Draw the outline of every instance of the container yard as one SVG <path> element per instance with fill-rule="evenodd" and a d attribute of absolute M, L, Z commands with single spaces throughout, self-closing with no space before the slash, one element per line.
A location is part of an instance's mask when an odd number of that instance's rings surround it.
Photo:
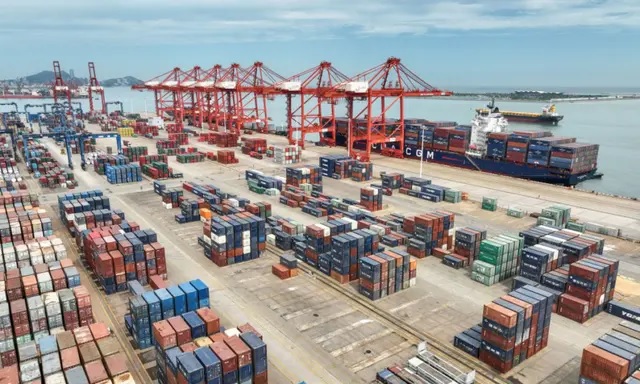
<path fill-rule="evenodd" d="M 96 142 L 97 160 L 92 170 L 73 171 L 73 184 L 65 177 L 67 158 L 53 138 L 42 138 L 31 147 L 59 168 L 30 162 L 31 170 L 48 173 L 46 184 L 39 181 L 41 174 L 29 173 L 22 162 L 3 162 L 25 174 L 20 182 L 5 180 L 3 234 L 3 323 L 29 322 L 4 334 L 2 364 L 7 376 L 27 382 L 60 371 L 69 379 L 92 382 L 122 374 L 96 340 L 90 341 L 85 329 L 102 322 L 109 328 L 134 382 L 185 383 L 208 381 L 271 383 L 398 383 L 430 377 L 431 382 L 472 379 L 477 383 L 633 382 L 638 366 L 635 336 L 640 296 L 640 269 L 634 257 L 640 249 L 639 203 L 540 183 L 394 157 L 394 148 L 384 148 L 381 154 L 361 148 L 352 160 L 343 149 L 329 146 L 336 137 L 316 126 L 327 145 L 305 146 L 290 137 L 265 134 L 261 126 L 242 136 L 234 120 L 218 131 L 199 133 L 173 121 L 155 135 L 135 136 L 130 126 L 124 153 L 108 155 L 108 143 Z M 594 157 L 594 147 L 546 140 L 521 133 L 504 141 L 505 156 L 516 163 L 539 159 L 548 148 L 550 162 L 582 173 L 593 169 L 577 160 Z M 433 127 L 432 145 L 464 153 L 469 134 L 444 123 Z M 61 369 L 44 346 L 26 347 L 58 333 L 56 327 L 73 335 L 76 345 L 59 346 Z M 387 139 L 417 141 L 428 131 L 414 128 L 402 138 L 386 131 Z M 37 220 L 19 211 L 38 200 Z M 358 127 L 350 141 L 367 140 Z M 88 132 L 102 132 L 100 125 L 88 123 Z M 69 154 L 75 164 L 82 162 L 78 153 Z M 139 164 L 138 173 L 121 168 Z"/>

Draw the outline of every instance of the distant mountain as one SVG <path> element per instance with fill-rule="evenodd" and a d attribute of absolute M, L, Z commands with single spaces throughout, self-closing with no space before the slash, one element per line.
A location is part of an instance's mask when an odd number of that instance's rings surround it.
<path fill-rule="evenodd" d="M 23 86 L 51 84 L 55 81 L 55 77 L 53 71 L 46 70 L 38 73 L 20 78 L 0 81 L 5 83 L 12 84 L 21 83 Z M 107 87 L 130 86 L 143 83 L 143 81 L 131 76 L 125 76 L 125 77 L 109 79 L 99 82 L 102 86 Z M 67 83 L 74 84 L 79 86 L 88 85 L 90 81 L 86 78 L 71 77 L 68 72 L 62 71 L 62 78 Z"/>
<path fill-rule="evenodd" d="M 55 80 L 54 72 L 46 70 L 35 74 L 24 77 L 24 83 L 28 85 L 40 84 L 51 83 Z M 88 79 L 84 78 L 73 78 L 66 72 L 62 70 L 62 77 L 65 82 L 72 82 L 79 85 L 84 85 L 88 84 Z"/>
<path fill-rule="evenodd" d="M 130 76 L 126 76 L 121 78 L 108 79 L 100 82 L 101 85 L 105 87 L 110 87 L 131 86 L 141 84 L 143 83 L 143 81 L 134 77 Z"/>

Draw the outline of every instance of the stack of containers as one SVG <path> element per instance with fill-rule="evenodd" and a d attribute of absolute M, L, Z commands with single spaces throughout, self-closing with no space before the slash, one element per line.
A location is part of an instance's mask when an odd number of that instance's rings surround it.
<path fill-rule="evenodd" d="M 467 228 L 456 229 L 455 234 L 455 240 L 453 249 L 453 253 L 448 256 L 463 260 L 463 266 L 470 265 L 476 260 L 477 256 L 480 252 L 480 245 L 482 241 L 486 239 L 487 231 L 480 229 L 467 227 Z"/>
<path fill-rule="evenodd" d="M 297 187 L 303 184 L 322 184 L 322 172 L 320 167 L 316 166 L 307 165 L 302 167 L 286 167 L 286 184 L 295 186 Z"/>
<path fill-rule="evenodd" d="M 205 222 L 203 229 L 204 251 L 205 256 L 210 259 L 218 266 L 224 266 L 251 260 L 257 259 L 266 248 L 266 243 L 265 220 L 248 212 L 244 212 L 232 215 L 214 217 L 209 221 Z"/>
<path fill-rule="evenodd" d="M 560 206 L 553 206 L 548 208 L 542 209 L 540 216 L 545 218 L 551 220 L 549 225 L 560 228 L 566 227 L 569 221 L 571 212 L 571 208 Z"/>
<path fill-rule="evenodd" d="M 301 148 L 294 146 L 288 145 L 290 146 L 278 146 L 272 147 L 273 153 L 273 162 L 279 164 L 285 165 L 299 163 L 301 160 Z"/>
<path fill-rule="evenodd" d="M 127 147 L 123 147 L 123 155 L 127 157 L 131 162 L 139 162 L 141 158 L 142 157 L 148 155 L 148 148 L 145 146 L 131 146 Z"/>
<path fill-rule="evenodd" d="M 527 247 L 523 249 L 520 264 L 519 273 L 520 275 L 539 284 L 546 273 L 554 270 L 557 268 L 561 253 L 561 249 L 550 245 L 544 245 L 538 244 L 531 247 Z"/>
<path fill-rule="evenodd" d="M 231 150 L 218 150 L 217 155 L 217 161 L 223 164 L 234 164 L 239 162 L 239 161 L 235 156 L 235 151 Z"/>
<path fill-rule="evenodd" d="M 323 176 L 334 178 L 339 178 L 334 176 L 335 171 L 336 173 L 336 168 L 337 162 L 341 160 L 350 159 L 348 155 L 326 155 L 319 158 L 319 162 L 322 175 Z"/>
<path fill-rule="evenodd" d="M 198 201 L 194 200 L 183 200 L 180 204 L 181 213 L 175 215 L 176 222 L 181 223 L 185 223 L 197 221 L 200 221 L 200 209 L 201 207 Z"/>
<path fill-rule="evenodd" d="M 141 293 L 129 298 L 129 315 L 125 315 L 125 322 L 130 333 L 140 349 L 144 349 L 152 345 L 153 341 L 159 342 L 154 336 L 163 335 L 162 328 L 158 330 L 154 328 L 152 333 L 152 325 L 166 319 L 176 331 L 181 333 L 184 321 L 191 324 L 199 323 L 192 315 L 203 307 L 208 309 L 210 301 L 208 288 L 201 280 L 197 279 L 189 282 L 163 288 L 148 292 L 139 292 L 140 288 L 131 287 L 135 293 Z M 190 313 L 182 320 L 180 316 L 187 314 Z"/>
<path fill-rule="evenodd" d="M 509 135 L 510 134 L 497 132 L 495 133 L 490 133 L 487 137 L 487 156 L 493 158 L 500 159 L 504 159 L 507 154 L 507 143 Z"/>
<path fill-rule="evenodd" d="M 452 152 L 461 153 L 465 153 L 469 144 L 470 132 L 465 131 L 456 129 L 449 132 L 449 137 L 448 150 Z"/>
<path fill-rule="evenodd" d="M 578 173 L 582 173 L 591 171 L 597 169 L 597 162 L 599 147 L 597 144 L 571 143 L 555 145 L 552 146 L 549 166 L 566 170 L 573 174 Z"/>
<path fill-rule="evenodd" d="M 331 237 L 330 242 L 323 240 L 325 245 L 324 251 L 318 246 L 313 247 L 309 246 L 303 251 L 306 257 L 305 261 L 313 266 L 326 268 L 327 264 L 332 268 L 330 274 L 334 279 L 342 284 L 358 279 L 358 270 L 359 266 L 358 261 L 362 257 L 370 255 L 377 251 L 379 243 L 379 237 L 377 233 L 371 230 L 365 229 L 347 231 L 351 223 L 346 223 L 344 228 L 346 228 L 346 232 L 342 234 L 338 234 Z M 324 262 L 323 254 L 326 255 L 330 250 L 330 259 Z M 307 235 L 307 244 L 310 244 L 310 237 Z M 329 243 L 330 247 L 325 244 Z"/>
<path fill-rule="evenodd" d="M 264 219 L 271 217 L 272 212 L 272 208 L 270 203 L 266 202 L 258 202 L 254 203 L 250 203 L 245 206 L 246 211 L 256 216 L 260 217 Z"/>
<path fill-rule="evenodd" d="M 209 144 L 215 144 L 216 146 L 225 148 L 232 147 L 236 147 L 238 144 L 238 134 L 231 132 L 215 132 L 212 137 L 209 141 Z"/>
<path fill-rule="evenodd" d="M 526 163 L 526 159 L 527 155 L 529 142 L 530 138 L 529 135 L 519 134 L 514 134 L 509 135 L 507 146 L 506 160 L 518 163 Z"/>
<path fill-rule="evenodd" d="M 246 136 L 241 138 L 242 146 L 241 150 L 243 154 L 248 154 L 251 152 L 256 152 L 262 154 L 266 153 L 267 149 L 267 143 L 266 139 L 260 138 L 251 138 Z"/>
<path fill-rule="evenodd" d="M 188 134 L 186 133 L 169 133 L 168 138 L 169 141 L 173 141 L 175 142 L 179 145 L 186 145 L 189 143 L 188 138 Z"/>
<path fill-rule="evenodd" d="M 352 170 L 352 180 L 360 182 L 372 180 L 371 179 L 373 176 L 373 163 L 367 162 L 356 162 Z"/>
<path fill-rule="evenodd" d="M 550 137 L 538 137 L 530 140 L 527 156 L 527 163 L 530 164 L 540 165 L 546 167 L 549 165 L 551 151 L 552 145 L 571 143 L 575 142 L 576 138 Z"/>
<path fill-rule="evenodd" d="M 489 286 L 513 276 L 516 275 L 517 269 L 523 249 L 523 239 L 516 236 L 505 235 L 502 235 L 483 240 L 480 245 L 480 251 L 476 260 L 473 262 L 471 278 L 475 281 L 477 281 Z"/>
<path fill-rule="evenodd" d="M 205 154 L 201 152 L 194 152 L 196 153 L 178 154 L 176 157 L 176 162 L 184 164 L 202 162 L 205 160 Z"/>
<path fill-rule="evenodd" d="M 403 185 L 404 180 L 404 176 L 403 174 L 395 173 L 386 173 L 382 175 L 381 176 L 382 182 L 382 186 L 386 188 L 395 189 L 400 189 Z"/>
<path fill-rule="evenodd" d="M 11 242 L 3 243 L 0 255 L 0 272 L 46 263 L 63 260 L 67 258 L 67 252 L 62 240 L 54 236 L 48 236 L 51 240 L 27 240 L 26 243 L 15 245 Z"/>
<path fill-rule="evenodd" d="M 375 188 L 364 187 L 360 189 L 360 205 L 364 206 L 367 210 L 372 211 L 377 211 L 381 210 L 383 205 L 382 200 L 383 195 L 379 189 Z"/>
<path fill-rule="evenodd" d="M 407 246 L 407 252 L 413 256 L 419 258 L 423 258 L 432 254 L 435 248 L 451 247 L 453 240 L 453 229 L 455 225 L 455 214 L 444 211 L 436 211 L 413 217 L 403 217 L 402 231 L 413 235 Z"/>
<path fill-rule="evenodd" d="M 182 343 L 178 339 L 174 346 L 175 335 L 169 337 L 172 341 L 170 346 L 156 347 L 157 374 L 159 383 L 163 384 L 176 383 L 243 383 L 266 384 L 268 375 L 267 370 L 267 347 L 255 330 L 249 324 L 223 332 L 217 332 L 208 333 L 192 342 Z"/>
<path fill-rule="evenodd" d="M 449 138 L 450 132 L 456 129 L 453 127 L 439 127 L 435 128 L 433 136 L 433 148 L 445 151 L 447 151 L 449 146 Z"/>
<path fill-rule="evenodd" d="M 141 169 L 139 164 L 129 164 L 127 165 L 117 165 L 113 166 L 109 165 L 105 167 L 105 174 L 108 182 L 112 184 L 120 184 L 125 183 L 138 182 L 142 181 L 142 174 Z"/>
<path fill-rule="evenodd" d="M 102 383 L 107 381 L 117 383 L 131 383 L 131 375 L 126 365 L 126 359 L 118 352 L 119 345 L 115 337 L 110 337 L 107 327 L 101 322 L 88 327 L 79 328 L 73 333 L 68 331 L 40 338 L 37 342 L 31 342 L 21 345 L 19 353 L 20 357 L 19 364 L 11 365 L 0 371 L 0 377 L 10 383 L 44 382 L 49 383 Z"/>
<path fill-rule="evenodd" d="M 583 349 L 580 371 L 580 383 L 600 383 L 631 384 L 640 381 L 640 325 L 623 321 L 621 324 Z"/>
<path fill-rule="evenodd" d="M 566 291 L 558 299 L 557 313 L 572 320 L 582 323 L 601 312 L 605 309 L 607 305 L 613 298 L 619 265 L 619 261 L 610 259 L 599 256 L 591 256 L 571 264 L 569 267 L 569 275 L 566 287 Z"/>
<path fill-rule="evenodd" d="M 483 310 L 482 333 L 482 338 L 479 355 L 479 359 L 501 372 L 505 373 L 534 355 L 547 346 L 553 301 L 553 294 L 531 286 L 524 286 L 486 305 Z"/>
<path fill-rule="evenodd" d="M 371 300 L 375 300 L 386 297 L 386 296 L 415 285 L 417 273 L 417 261 L 411 257 L 408 253 L 400 250 L 393 249 L 391 250 L 364 257 L 358 259 L 359 287 L 359 292 L 363 295 Z"/>
<path fill-rule="evenodd" d="M 94 171 L 100 175 L 105 175 L 106 171 L 109 166 L 122 166 L 127 165 L 131 162 L 128 157 L 123 155 L 99 155 L 94 162 Z"/>
<path fill-rule="evenodd" d="M 157 240 L 157 234 L 152 230 L 141 230 L 135 223 L 123 221 L 120 225 L 108 227 L 99 227 L 92 230 L 85 230 L 79 238 L 84 259 L 92 270 L 97 274 L 106 294 L 125 291 L 127 281 L 137 280 L 146 285 L 150 277 L 158 275 L 166 276 L 166 264 L 165 249 Z"/>

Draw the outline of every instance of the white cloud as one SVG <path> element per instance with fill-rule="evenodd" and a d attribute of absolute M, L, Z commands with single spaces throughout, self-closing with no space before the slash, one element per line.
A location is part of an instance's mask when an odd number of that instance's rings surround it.
<path fill-rule="evenodd" d="M 112 42 L 133 44 L 182 43 L 201 44 L 211 42 L 257 41 L 330 38 L 356 36 L 412 34 L 426 34 L 434 31 L 449 33 L 460 31 L 497 31 L 528 28 L 607 27 L 618 28 L 640 28 L 640 0 L 458 0 L 454 1 L 430 0 L 352 0 L 348 1 L 314 0 L 51 0 L 26 0 L 4 5 L 0 17 L 0 41 L 17 42 L 50 40 L 83 43 L 90 41 L 98 43 Z"/>

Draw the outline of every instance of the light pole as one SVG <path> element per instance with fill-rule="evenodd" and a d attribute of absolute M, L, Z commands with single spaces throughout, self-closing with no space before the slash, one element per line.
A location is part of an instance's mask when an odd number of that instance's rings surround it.
<path fill-rule="evenodd" d="M 424 139 L 425 125 L 421 126 L 421 144 L 420 163 L 420 176 L 418 177 L 422 178 L 423 173 L 423 169 L 424 149 Z"/>

